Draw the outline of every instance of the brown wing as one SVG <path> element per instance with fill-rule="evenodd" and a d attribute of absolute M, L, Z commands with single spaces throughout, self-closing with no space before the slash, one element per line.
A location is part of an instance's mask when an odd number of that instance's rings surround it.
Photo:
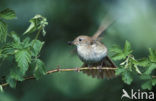
<path fill-rule="evenodd" d="M 114 22 L 116 21 L 112 18 L 111 19 L 109 15 L 107 15 L 103 20 L 101 24 L 98 29 L 92 37 L 94 40 L 98 40 L 102 33 L 107 29 L 108 29 L 109 26 Z"/>
<path fill-rule="evenodd" d="M 116 68 L 116 66 L 113 62 L 109 57 L 110 56 L 106 56 L 103 60 L 102 63 L 103 63 L 102 67 L 107 67 Z"/>
<path fill-rule="evenodd" d="M 98 70 L 84 70 L 83 72 L 93 77 L 102 78 L 109 78 L 107 79 L 115 77 L 115 71 L 114 70 L 110 70 L 104 69 L 106 70 L 102 69 L 101 70 L 100 67 L 112 68 L 116 68 L 116 66 L 108 56 L 106 56 L 101 62 L 97 64 L 93 64 L 90 66 L 89 67 L 95 67 L 100 68 Z M 88 64 L 86 64 L 84 63 L 82 67 L 88 67 Z"/>

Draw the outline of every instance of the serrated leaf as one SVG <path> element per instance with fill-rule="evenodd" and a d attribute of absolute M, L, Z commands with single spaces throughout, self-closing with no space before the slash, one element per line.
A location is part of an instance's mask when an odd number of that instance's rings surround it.
<path fill-rule="evenodd" d="M 33 40 L 31 43 L 33 50 L 32 54 L 33 52 L 33 56 L 37 56 L 41 50 L 42 46 L 43 46 L 44 42 L 42 42 L 39 40 Z"/>
<path fill-rule="evenodd" d="M 123 53 L 123 52 L 121 48 L 122 47 L 117 46 L 119 45 L 115 45 L 109 50 L 112 52 L 119 53 Z"/>
<path fill-rule="evenodd" d="M 138 74 L 142 74 L 140 70 L 137 65 L 134 65 L 135 70 Z"/>
<path fill-rule="evenodd" d="M 13 43 L 7 43 L 3 48 L 2 53 L 8 55 L 12 55 L 16 53 L 17 49 L 21 49 L 23 47 L 21 45 L 15 42 L 11 42 Z"/>
<path fill-rule="evenodd" d="M 20 43 L 20 39 L 18 35 L 17 36 L 16 32 L 12 31 L 11 34 L 11 36 L 14 41 L 14 42 L 19 43 Z"/>
<path fill-rule="evenodd" d="M 10 72 L 9 77 L 18 81 L 23 81 L 24 80 L 23 75 L 24 77 L 23 71 L 20 71 L 22 70 L 17 67 L 15 67 L 11 69 Z"/>
<path fill-rule="evenodd" d="M 156 78 L 152 79 L 152 86 L 155 86 L 156 84 L 156 79 L 154 79 Z"/>
<path fill-rule="evenodd" d="M 147 67 L 149 64 L 149 60 L 146 58 L 145 58 L 138 60 L 136 63 L 136 65 L 144 67 Z"/>
<path fill-rule="evenodd" d="M 27 48 L 31 46 L 30 39 L 31 38 L 27 37 L 23 40 L 22 44 L 23 48 Z"/>
<path fill-rule="evenodd" d="M 23 81 L 24 79 L 24 77 L 22 76 L 26 75 L 22 72 L 24 71 L 20 71 L 22 70 L 18 67 L 12 67 L 8 76 L 7 77 L 7 81 L 6 79 L 7 83 L 11 86 L 10 87 L 14 88 L 16 85 L 16 81 Z"/>
<path fill-rule="evenodd" d="M 117 76 L 121 74 L 125 71 L 125 68 L 121 67 L 117 68 L 115 71 L 115 75 Z"/>
<path fill-rule="evenodd" d="M 38 28 L 34 27 L 36 26 L 35 23 L 35 21 L 31 20 L 30 19 L 30 23 L 31 23 L 29 27 L 28 28 L 24 33 L 25 34 L 33 32 Z"/>
<path fill-rule="evenodd" d="M 127 56 L 132 53 L 131 47 L 130 43 L 126 40 L 123 52 L 124 52 L 124 55 Z"/>
<path fill-rule="evenodd" d="M 45 67 L 44 63 L 39 59 L 36 59 L 35 62 L 34 74 L 33 74 L 35 78 L 39 79 L 40 77 L 46 74 Z"/>
<path fill-rule="evenodd" d="M 4 23 L 1 19 L 0 22 L 0 42 L 5 42 L 7 37 L 7 25 L 5 23 L 5 21 Z"/>
<path fill-rule="evenodd" d="M 151 90 L 152 88 L 152 83 L 149 79 L 149 81 L 147 81 L 141 85 L 142 89 L 146 89 Z"/>
<path fill-rule="evenodd" d="M 156 51 L 150 48 L 149 49 L 149 58 L 151 62 L 156 62 Z"/>
<path fill-rule="evenodd" d="M 0 61 L 4 60 L 7 56 L 7 55 L 2 53 L 2 49 L 0 49 Z"/>
<path fill-rule="evenodd" d="M 3 48 L 2 52 L 3 54 L 10 55 L 14 54 L 15 50 L 14 48 L 10 47 L 8 46 L 10 45 L 7 45 Z"/>
<path fill-rule="evenodd" d="M 37 30 L 42 30 L 43 35 L 43 37 L 46 33 L 44 29 L 45 27 L 48 23 L 46 18 L 40 15 L 36 15 L 36 16 L 32 18 L 29 22 L 31 23 L 29 27 L 28 28 L 24 33 L 25 34 L 31 33 Z"/>
<path fill-rule="evenodd" d="M 128 71 L 127 71 L 123 73 L 122 74 L 122 79 L 126 84 L 130 85 L 133 80 L 133 79 Z"/>
<path fill-rule="evenodd" d="M 18 50 L 15 55 L 15 58 L 19 68 L 20 68 L 24 75 L 27 70 L 29 65 L 29 64 L 31 60 L 31 56 L 29 52 L 27 51 L 29 50 Z"/>
<path fill-rule="evenodd" d="M 10 87 L 15 88 L 16 86 L 16 80 L 12 78 L 8 77 L 7 78 L 6 80 Z"/>
<path fill-rule="evenodd" d="M 131 50 L 131 46 L 129 42 L 126 40 L 124 48 L 124 52 L 127 52 Z"/>
<path fill-rule="evenodd" d="M 143 80 L 148 80 L 152 78 L 151 76 L 146 74 L 143 74 L 139 77 Z"/>
<path fill-rule="evenodd" d="M 5 20 L 10 20 L 16 18 L 16 15 L 14 11 L 8 8 L 6 9 L 4 9 L 4 10 L 0 12 L 0 18 L 7 19 Z"/>
<path fill-rule="evenodd" d="M 116 61 L 117 60 L 121 60 L 126 58 L 126 56 L 122 53 L 118 53 L 120 54 L 116 54 L 112 56 L 112 59 Z"/>
<path fill-rule="evenodd" d="M 155 68 L 156 70 L 156 64 L 155 63 L 151 63 L 149 67 L 148 66 L 145 72 L 145 74 L 151 74 L 151 73 Z"/>
<path fill-rule="evenodd" d="M 112 52 L 114 52 L 114 55 L 112 57 L 113 60 L 118 60 L 125 59 L 128 55 L 132 53 L 131 46 L 129 42 L 127 41 L 126 40 L 125 45 L 123 50 L 118 46 L 117 45 L 112 48 L 111 49 Z"/>
<path fill-rule="evenodd" d="M 0 92 L 3 92 L 3 88 L 1 84 L 0 87 Z"/>

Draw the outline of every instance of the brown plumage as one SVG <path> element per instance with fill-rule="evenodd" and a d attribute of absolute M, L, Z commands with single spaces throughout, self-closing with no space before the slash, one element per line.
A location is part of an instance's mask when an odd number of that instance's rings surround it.
<path fill-rule="evenodd" d="M 82 67 L 96 67 L 100 69 L 98 70 L 85 70 L 84 73 L 85 73 L 92 76 L 92 77 L 103 78 L 111 78 L 115 76 L 114 71 L 112 70 L 103 70 L 99 68 L 105 67 L 110 68 L 108 67 L 115 68 L 117 67 L 115 65 L 107 55 L 108 51 L 107 47 L 98 40 L 102 33 L 104 31 L 111 25 L 113 21 L 107 21 L 105 25 L 103 24 L 99 27 L 98 31 L 92 36 L 91 37 L 89 36 L 82 35 L 77 37 L 77 38 L 74 39 L 74 41 L 68 43 L 71 44 L 72 44 L 76 46 L 77 52 L 77 53 L 79 57 L 84 63 Z"/>
<path fill-rule="evenodd" d="M 84 70 L 83 72 L 90 76 L 92 76 L 94 79 L 94 77 L 101 78 L 105 78 L 109 79 L 115 77 L 115 71 L 113 70 L 106 70 L 108 69 L 104 70 L 105 69 L 101 70 L 100 69 L 100 67 L 105 67 L 110 68 L 108 67 L 112 68 L 116 68 L 116 66 L 107 55 L 105 58 L 103 58 L 101 62 L 97 63 L 91 65 L 90 67 L 95 67 L 99 68 L 99 70 Z M 89 64 L 85 63 L 81 66 L 84 67 L 88 67 L 88 65 Z"/>

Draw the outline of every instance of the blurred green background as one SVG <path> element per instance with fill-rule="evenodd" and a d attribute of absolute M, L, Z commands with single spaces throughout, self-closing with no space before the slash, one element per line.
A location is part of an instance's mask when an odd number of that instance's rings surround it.
<path fill-rule="evenodd" d="M 146 57 L 148 54 L 148 48 L 156 49 L 156 19 L 155 21 L 156 15 L 156 0 L 0 0 L 0 10 L 6 8 L 10 8 L 14 10 L 17 14 L 18 19 L 7 22 L 10 26 L 9 25 L 9 30 L 14 30 L 21 35 L 25 31 L 29 24 L 29 20 L 36 14 L 40 14 L 44 16 L 48 19 L 49 24 L 46 28 L 47 33 L 46 37 L 40 39 L 45 41 L 45 44 L 41 52 L 41 58 L 45 61 L 47 68 L 45 69 L 49 70 L 57 68 L 58 64 L 61 68 L 67 68 L 78 67 L 82 65 L 82 63 L 77 56 L 78 55 L 72 53 L 73 47 L 67 45 L 67 41 L 73 40 L 76 36 L 84 34 L 87 35 L 92 35 L 97 29 L 102 19 L 109 13 L 113 17 L 117 18 L 115 23 L 106 31 L 103 41 L 108 48 L 112 47 L 112 45 L 117 44 L 122 46 L 127 39 L 132 45 L 135 54 L 137 58 Z M 16 88 L 14 89 L 8 87 L 4 88 L 5 91 L 2 95 L 0 92 L 0 101 L 120 101 L 121 96 L 123 87 L 128 91 L 131 89 L 140 89 L 140 82 L 136 82 L 131 84 L 130 86 L 123 83 L 120 77 L 116 78 L 112 80 L 101 80 L 94 78 L 89 77 L 83 73 L 75 72 L 63 72 L 49 75 L 44 77 L 39 80 L 31 80 L 18 83 Z"/>

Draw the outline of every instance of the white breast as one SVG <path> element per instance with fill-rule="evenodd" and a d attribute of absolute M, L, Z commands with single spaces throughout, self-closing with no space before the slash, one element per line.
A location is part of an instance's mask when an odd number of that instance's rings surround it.
<path fill-rule="evenodd" d="M 107 54 L 107 48 L 103 46 L 104 47 L 98 47 L 97 45 L 93 45 L 90 47 L 82 46 L 78 46 L 77 49 L 78 54 L 81 60 L 85 62 L 98 62 L 102 60 L 100 59 L 103 59 Z"/>

